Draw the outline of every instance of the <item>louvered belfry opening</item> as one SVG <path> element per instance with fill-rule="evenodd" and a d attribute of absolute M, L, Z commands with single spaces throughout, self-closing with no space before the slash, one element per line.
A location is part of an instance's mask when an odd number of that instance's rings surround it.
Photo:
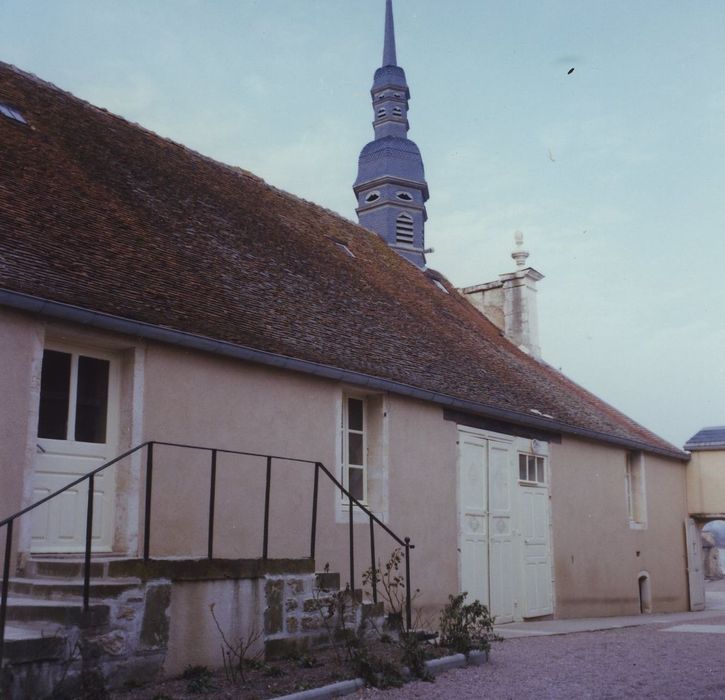
<path fill-rule="evenodd" d="M 413 219 L 410 215 L 403 213 L 396 218 L 396 242 L 408 244 L 413 244 L 414 234 L 414 226 Z"/>

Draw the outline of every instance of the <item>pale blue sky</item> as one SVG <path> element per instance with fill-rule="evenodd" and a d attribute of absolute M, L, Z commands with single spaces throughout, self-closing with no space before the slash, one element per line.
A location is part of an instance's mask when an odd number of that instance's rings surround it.
<path fill-rule="evenodd" d="M 515 229 L 524 231 L 531 264 L 547 276 L 538 286 L 544 359 L 678 446 L 703 425 L 725 424 L 725 284 L 721 270 L 725 255 L 725 41 L 725 2 L 650 0 L 505 0 L 395 0 L 398 61 L 405 68 L 411 91 L 410 136 L 422 149 L 430 191 L 427 243 L 437 249 L 428 262 L 460 286 L 486 281 L 514 267 L 509 255 Z M 0 0 L 0 57 L 96 104 L 222 161 L 252 170 L 273 184 L 354 219 L 353 183 L 358 152 L 372 136 L 369 88 L 381 56 L 384 0 L 113 0 Z"/>

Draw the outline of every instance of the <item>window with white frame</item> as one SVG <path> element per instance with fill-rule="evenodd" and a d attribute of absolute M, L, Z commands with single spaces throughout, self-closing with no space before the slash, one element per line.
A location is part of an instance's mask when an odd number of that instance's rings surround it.
<path fill-rule="evenodd" d="M 343 403 L 342 430 L 342 479 L 343 485 L 353 497 L 362 502 L 367 502 L 367 401 L 365 397 L 345 395 Z"/>
<path fill-rule="evenodd" d="M 637 528 L 642 528 L 646 527 L 647 520 L 646 511 L 646 498 L 644 464 L 644 453 L 637 451 L 627 453 L 626 470 L 626 494 L 630 527 Z"/>
<path fill-rule="evenodd" d="M 546 462 L 545 457 L 539 455 L 519 453 L 519 481 L 529 484 L 544 485 L 546 482 Z"/>
<path fill-rule="evenodd" d="M 108 409 L 110 361 L 106 359 L 45 348 L 43 355 L 39 409 L 38 438 L 102 444 L 107 442 L 107 417 Z"/>

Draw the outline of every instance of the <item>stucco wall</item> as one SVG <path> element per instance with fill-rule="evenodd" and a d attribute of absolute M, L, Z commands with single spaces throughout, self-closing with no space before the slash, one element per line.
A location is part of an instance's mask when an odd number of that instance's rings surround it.
<path fill-rule="evenodd" d="M 107 342 L 121 354 L 124 379 L 121 419 L 122 447 L 150 439 L 320 461 L 339 477 L 341 406 L 345 390 L 362 391 L 337 382 L 153 343 L 147 345 L 109 335 Z M 682 610 L 687 606 L 683 522 L 686 512 L 684 463 L 646 456 L 648 526 L 640 531 L 629 527 L 625 489 L 626 450 L 565 437 L 561 445 L 552 444 L 550 460 L 556 616 L 562 617 L 635 613 L 639 610 L 637 578 L 641 570 L 650 573 L 654 610 Z M 444 419 L 439 406 L 391 395 L 369 403 L 379 412 L 374 451 L 380 452 L 373 507 L 398 535 L 412 537 L 412 584 L 422 592 L 416 603 L 428 620 L 458 587 L 457 425 Z M 34 318 L 2 311 L 3 332 L 0 336 L 0 358 L 7 369 L 0 378 L 4 401 L 1 425 L 4 488 L 0 490 L 0 506 L 7 512 L 21 507 L 23 468 L 32 461 L 30 432 L 36 426 L 38 366 L 45 325 Z M 207 550 L 210 473 L 210 454 L 160 446 L 155 449 L 151 531 L 151 555 L 204 556 Z M 262 555 L 266 460 L 262 457 L 218 456 L 214 551 L 216 557 L 258 557 Z M 268 555 L 273 558 L 306 556 L 310 547 L 314 466 L 305 463 L 274 460 L 272 467 Z M 341 572 L 343 584 L 348 578 L 348 513 L 330 481 L 320 478 L 316 546 L 316 568 Z M 120 467 L 118 493 L 127 498 L 117 504 L 117 518 L 123 537 L 117 539 L 118 551 L 137 554 L 143 532 L 144 458 Z M 370 565 L 369 523 L 356 515 L 354 529 L 355 583 L 359 588 L 363 571 Z M 375 528 L 376 556 L 384 563 L 395 545 L 382 530 Z M 82 344 L 85 330 L 68 328 L 76 341 Z"/>
<path fill-rule="evenodd" d="M 688 500 L 688 511 L 694 515 L 708 515 L 725 514 L 725 450 L 714 450 L 710 451 L 693 451 L 687 470 Z"/>
<path fill-rule="evenodd" d="M 571 617 L 639 614 L 639 572 L 649 572 L 654 612 L 686 610 L 688 603 L 684 522 L 686 517 L 685 466 L 683 462 L 645 455 L 645 468 L 647 511 L 647 527 L 633 530 L 629 523 L 625 481 L 627 450 L 565 437 L 560 445 L 551 445 L 551 487 L 553 543 L 557 617 Z"/>
<path fill-rule="evenodd" d="M 0 308 L 0 398 L 0 472 L 2 486 L 0 490 L 0 519 L 7 517 L 24 506 L 23 491 L 24 485 L 23 476 L 28 464 L 32 459 L 32 436 L 30 432 L 37 424 L 37 406 L 30 388 L 39 381 L 39 368 L 37 364 L 38 348 L 43 346 L 43 326 L 26 316 L 9 311 Z M 0 549 L 3 545 L 5 533 L 3 528 Z"/>
<path fill-rule="evenodd" d="M 150 346 L 145 359 L 144 439 L 164 440 L 320 461 L 337 475 L 340 401 L 345 387 L 339 383 L 162 346 Z M 456 424 L 443 421 L 441 409 L 415 401 L 390 396 L 384 404 L 386 427 L 386 502 L 394 504 L 389 513 L 389 526 L 401 536 L 410 536 L 416 547 L 411 557 L 414 586 L 422 590 L 416 606 L 440 606 L 457 587 L 456 512 Z M 152 505 L 152 554 L 202 555 L 207 545 L 210 461 L 209 453 L 186 453 L 174 448 L 156 447 Z M 215 529 L 215 556 L 249 557 L 262 555 L 266 462 L 263 457 L 218 456 Z M 299 557 L 309 551 L 314 469 L 312 465 L 274 460 L 272 464 L 269 536 L 269 556 Z M 333 485 L 321 475 L 319 489 L 316 560 L 319 567 L 341 572 L 343 583 L 348 577 L 348 516 Z M 361 573 L 370 566 L 369 522 L 356 516 L 354 530 L 356 587 L 361 585 Z M 376 558 L 385 562 L 396 545 L 381 529 L 375 528 Z"/>

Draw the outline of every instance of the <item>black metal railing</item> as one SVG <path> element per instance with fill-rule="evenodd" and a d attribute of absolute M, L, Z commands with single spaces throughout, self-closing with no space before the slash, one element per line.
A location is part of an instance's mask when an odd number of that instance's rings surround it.
<path fill-rule="evenodd" d="M 14 525 L 16 520 L 74 487 L 88 481 L 83 576 L 83 610 L 87 613 L 90 603 L 90 585 L 92 552 L 94 483 L 96 475 L 137 452 L 146 449 L 143 560 L 150 559 L 152 513 L 152 498 L 155 445 L 210 453 L 210 480 L 208 514 L 207 557 L 212 560 L 214 552 L 214 528 L 218 456 L 222 454 L 261 458 L 265 460 L 266 470 L 262 551 L 262 559 L 269 559 L 269 534 L 272 463 L 278 461 L 313 466 L 314 472 L 310 537 L 310 558 L 314 560 L 317 541 L 317 519 L 320 473 L 324 474 L 347 502 L 349 514 L 348 530 L 349 542 L 349 586 L 354 595 L 355 588 L 354 513 L 356 507 L 363 513 L 369 524 L 372 593 L 374 603 L 378 602 L 375 538 L 375 525 L 380 528 L 405 550 L 406 604 L 406 625 L 409 630 L 412 622 L 410 572 L 410 552 L 414 547 L 409 537 L 401 538 L 363 504 L 359 502 L 321 462 L 288 457 L 160 441 L 149 441 L 136 446 L 68 484 L 64 487 L 0 521 L 0 531 L 6 527 L 5 548 L 0 596 L 0 667 L 2 669 Z"/>

